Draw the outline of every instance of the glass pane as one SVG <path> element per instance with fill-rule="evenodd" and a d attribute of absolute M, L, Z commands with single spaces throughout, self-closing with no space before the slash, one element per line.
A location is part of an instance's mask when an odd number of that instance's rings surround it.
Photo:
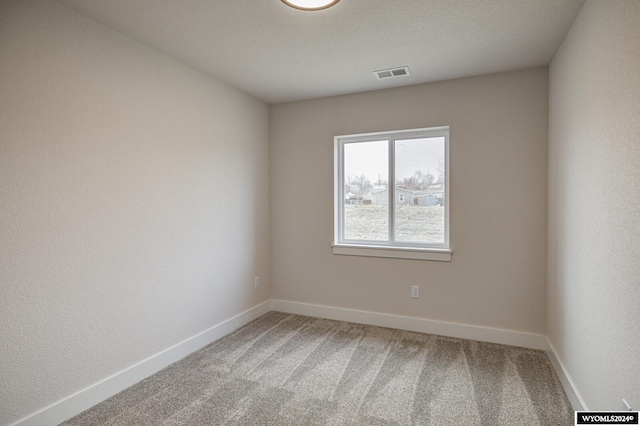
<path fill-rule="evenodd" d="M 370 142 L 350 143 L 344 145 L 344 180 L 345 184 L 344 193 L 344 239 L 349 240 L 365 240 L 388 241 L 388 140 Z"/>
<path fill-rule="evenodd" d="M 395 197 L 394 201 L 395 215 L 395 241 L 437 244 L 444 244 L 445 232 L 444 200 L 445 192 L 445 165 L 444 161 L 445 149 L 445 137 L 440 137 L 400 140 L 395 141 Z"/>

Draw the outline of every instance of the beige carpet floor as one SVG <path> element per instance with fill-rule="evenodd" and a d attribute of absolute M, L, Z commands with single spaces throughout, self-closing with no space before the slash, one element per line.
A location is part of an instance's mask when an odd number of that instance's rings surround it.
<path fill-rule="evenodd" d="M 336 321 L 271 312 L 124 391 L 67 421 L 64 425 L 424 425 L 573 425 L 573 411 L 546 354 L 542 351 Z"/>

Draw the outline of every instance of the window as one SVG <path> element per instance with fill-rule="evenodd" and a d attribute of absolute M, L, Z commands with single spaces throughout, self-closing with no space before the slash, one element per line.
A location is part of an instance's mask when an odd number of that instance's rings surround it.
<path fill-rule="evenodd" d="M 450 261 L 452 256 L 449 244 L 449 191 L 448 187 L 449 161 L 449 127 L 433 128 L 353 135 L 337 136 L 334 140 L 335 163 L 334 168 L 334 254 Z"/>

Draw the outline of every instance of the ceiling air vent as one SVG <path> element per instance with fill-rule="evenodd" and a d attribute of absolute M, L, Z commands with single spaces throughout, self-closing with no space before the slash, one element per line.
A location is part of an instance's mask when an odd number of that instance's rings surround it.
<path fill-rule="evenodd" d="M 378 80 L 410 75 L 410 70 L 406 67 L 401 67 L 390 69 L 375 71 L 374 70 L 374 74 Z"/>

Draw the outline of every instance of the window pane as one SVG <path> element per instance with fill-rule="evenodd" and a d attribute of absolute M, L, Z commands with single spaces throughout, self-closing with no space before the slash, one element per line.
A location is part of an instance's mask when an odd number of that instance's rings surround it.
<path fill-rule="evenodd" d="M 445 244 L 445 217 L 444 213 L 445 179 L 444 163 L 445 147 L 445 137 L 440 137 L 399 140 L 395 141 L 395 195 L 394 199 L 395 217 L 395 240 L 401 242 L 409 242 L 439 244 Z"/>
<path fill-rule="evenodd" d="M 356 143 L 348 143 L 344 145 L 344 239 L 349 240 L 388 240 L 388 140 Z"/>

